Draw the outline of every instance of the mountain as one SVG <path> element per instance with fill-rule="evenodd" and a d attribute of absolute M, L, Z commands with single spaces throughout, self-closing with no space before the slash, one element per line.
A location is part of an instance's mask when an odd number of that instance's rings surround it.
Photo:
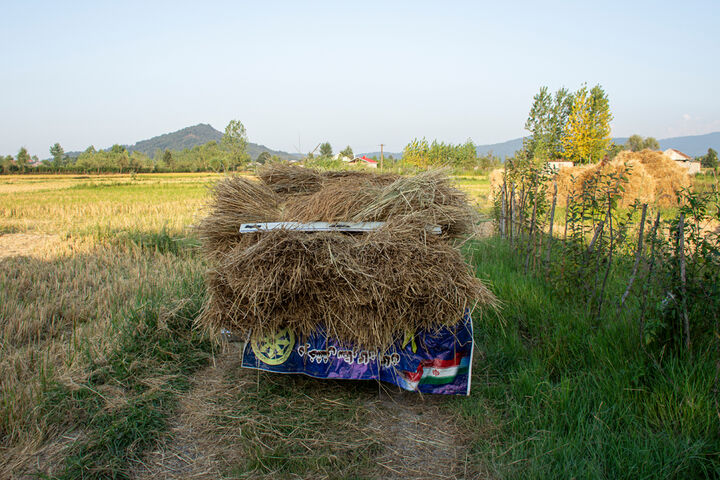
<path fill-rule="evenodd" d="M 224 134 L 208 124 L 199 124 L 194 126 L 184 128 L 180 130 L 137 142 L 136 144 L 127 147 L 129 151 L 139 151 L 147 155 L 152 156 L 157 149 L 164 150 L 181 150 L 203 144 L 213 141 L 220 142 Z M 301 158 L 301 155 L 288 153 L 283 151 L 277 151 L 260 144 L 248 142 L 247 149 L 249 156 L 254 160 L 263 152 L 267 152 L 272 155 L 276 155 L 284 159 L 292 159 Z"/>
<path fill-rule="evenodd" d="M 215 129 L 210 125 L 201 123 L 196 125 L 184 128 L 177 131 L 156 136 L 149 139 L 139 141 L 132 145 L 125 145 L 129 152 L 138 151 L 152 157 L 157 149 L 164 150 L 178 151 L 192 148 L 198 145 L 202 145 L 211 141 L 221 142 L 223 133 Z M 284 159 L 298 159 L 302 157 L 301 155 L 288 153 L 283 151 L 277 151 L 256 143 L 248 142 L 247 149 L 249 156 L 254 160 L 263 152 L 267 152 L 272 155 L 276 155 Z M 66 152 L 70 157 L 77 157 L 81 152 Z"/>
<path fill-rule="evenodd" d="M 700 156 L 707 153 L 708 148 L 712 148 L 720 152 L 720 132 L 714 132 L 708 134 L 667 138 L 658 140 L 661 150 L 665 150 L 669 148 L 674 148 L 692 157 Z M 523 138 L 519 138 L 500 143 L 485 145 L 480 145 L 476 147 L 477 151 L 479 155 L 484 155 L 491 152 L 495 155 L 503 158 L 506 156 L 512 156 L 514 152 L 522 148 Z M 619 144 L 627 143 L 628 137 L 617 137 L 612 139 L 614 143 Z"/>
<path fill-rule="evenodd" d="M 707 153 L 708 148 L 712 148 L 717 151 L 720 151 L 720 132 L 715 132 L 707 134 L 700 135 L 677 137 L 662 139 L 658 141 L 662 150 L 669 148 L 673 148 L 693 157 L 701 156 Z"/>
<path fill-rule="evenodd" d="M 200 124 L 184 128 L 177 131 L 156 136 L 149 139 L 139 141 L 133 145 L 127 147 L 128 151 L 138 151 L 147 155 L 152 156 L 156 150 L 181 150 L 214 141 L 219 142 L 224 134 L 214 129 L 210 124 Z"/>

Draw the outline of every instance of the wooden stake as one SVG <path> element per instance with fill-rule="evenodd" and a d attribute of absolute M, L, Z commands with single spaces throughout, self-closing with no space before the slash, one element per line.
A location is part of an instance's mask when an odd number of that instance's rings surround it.
<path fill-rule="evenodd" d="M 686 349 L 689 350 L 691 345 L 690 340 L 689 320 L 687 311 L 686 288 L 686 274 L 684 248 L 684 213 L 680 213 L 678 224 L 678 250 L 680 274 L 682 302 L 683 320 L 683 327 L 684 341 Z"/>
<path fill-rule="evenodd" d="M 642 255 L 644 227 L 646 218 L 647 204 L 643 204 L 639 234 L 633 270 L 627 287 L 621 298 L 621 301 L 617 310 L 617 315 L 620 315 L 623 306 L 635 280 Z"/>

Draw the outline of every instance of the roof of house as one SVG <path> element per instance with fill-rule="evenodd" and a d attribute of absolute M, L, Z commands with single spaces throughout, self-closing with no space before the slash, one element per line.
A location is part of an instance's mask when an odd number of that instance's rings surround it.
<path fill-rule="evenodd" d="M 362 160 L 368 163 L 375 164 L 379 163 L 378 162 L 369 158 L 364 155 L 363 156 L 357 157 L 356 156 L 354 160 Z"/>
<path fill-rule="evenodd" d="M 690 161 L 694 159 L 693 158 L 683 153 L 678 150 L 671 148 L 669 148 L 663 152 L 664 154 L 669 156 L 674 160 Z"/>

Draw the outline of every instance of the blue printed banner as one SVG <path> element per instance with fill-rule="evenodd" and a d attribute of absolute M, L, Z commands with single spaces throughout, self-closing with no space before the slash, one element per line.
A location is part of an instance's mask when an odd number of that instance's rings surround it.
<path fill-rule="evenodd" d="M 466 314 L 463 321 L 452 327 L 447 327 L 433 332 L 419 331 L 412 334 L 406 334 L 404 339 L 395 343 L 389 350 L 383 353 L 375 351 L 343 347 L 335 339 L 327 337 L 322 329 L 306 338 L 297 337 L 292 331 L 285 329 L 272 336 L 248 341 L 243 349 L 242 367 L 281 373 L 292 373 L 303 374 L 316 378 L 367 380 L 379 380 L 394 384 L 406 390 L 438 394 L 469 395 L 473 347 L 472 319 Z"/>

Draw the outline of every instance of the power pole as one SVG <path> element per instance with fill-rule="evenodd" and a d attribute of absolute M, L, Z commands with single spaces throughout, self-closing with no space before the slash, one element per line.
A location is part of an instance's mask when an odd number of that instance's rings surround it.
<path fill-rule="evenodd" d="M 380 169 L 382 172 L 383 168 L 383 159 L 384 161 L 383 150 L 384 144 L 380 144 Z"/>

